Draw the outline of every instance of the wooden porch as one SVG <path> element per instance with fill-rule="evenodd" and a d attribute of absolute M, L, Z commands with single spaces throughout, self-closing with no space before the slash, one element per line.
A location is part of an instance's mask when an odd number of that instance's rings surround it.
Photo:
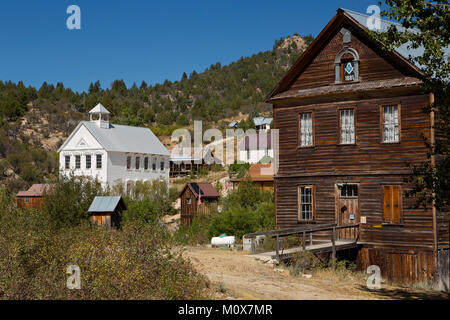
<path fill-rule="evenodd" d="M 336 251 L 345 250 L 357 247 L 359 238 L 359 224 L 350 224 L 339 226 L 336 224 L 328 224 L 326 225 L 307 225 L 296 228 L 282 229 L 248 234 L 243 237 L 251 239 L 252 255 L 256 258 L 263 260 L 275 259 L 279 261 L 290 259 L 297 253 L 303 251 L 308 251 L 315 254 L 324 253 L 330 253 L 333 260 L 336 256 Z M 256 236 L 263 236 L 275 238 L 276 250 L 267 252 L 256 253 L 256 247 L 255 242 Z M 284 248 L 283 239 L 289 236 L 296 236 L 300 238 L 299 245 L 291 248 Z"/>

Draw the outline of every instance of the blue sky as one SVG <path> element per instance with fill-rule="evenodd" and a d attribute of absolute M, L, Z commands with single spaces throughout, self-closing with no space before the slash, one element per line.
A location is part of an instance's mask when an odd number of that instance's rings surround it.
<path fill-rule="evenodd" d="M 340 7 L 364 13 L 369 5 L 377 4 L 378 0 L 352 0 L 332 1 L 327 0 L 305 1 L 227 0 L 155 1 L 133 0 L 124 1 L 76 0 L 69 1 L 3 0 L 0 5 L 0 80 L 22 81 L 27 85 L 40 87 L 43 81 L 55 84 L 59 81 L 77 91 L 86 91 L 91 81 L 100 80 L 102 87 L 109 87 L 114 79 L 124 79 L 129 87 L 134 81 L 139 85 L 143 79 L 151 85 L 166 80 L 179 80 L 184 72 L 189 73 L 194 70 L 201 72 L 214 63 L 228 64 L 244 56 L 271 49 L 275 40 L 296 32 L 302 35 L 312 34 L 316 36 Z M 68 30 L 66 26 L 67 6 L 75 4 L 81 8 L 81 30 Z"/>

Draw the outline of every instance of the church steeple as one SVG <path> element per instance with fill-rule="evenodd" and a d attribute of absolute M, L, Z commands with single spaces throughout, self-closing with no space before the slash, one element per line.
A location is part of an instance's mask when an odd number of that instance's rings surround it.
<path fill-rule="evenodd" d="M 97 123 L 97 125 L 101 128 L 109 129 L 109 117 L 110 113 L 103 105 L 99 103 L 93 109 L 89 111 L 90 117 L 90 121 L 93 122 Z"/>

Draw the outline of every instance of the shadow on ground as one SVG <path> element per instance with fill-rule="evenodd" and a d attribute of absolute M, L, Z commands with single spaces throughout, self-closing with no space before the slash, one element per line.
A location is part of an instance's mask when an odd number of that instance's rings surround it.
<path fill-rule="evenodd" d="M 446 300 L 450 299 L 449 293 L 430 291 L 418 291 L 414 289 L 410 289 L 406 288 L 405 289 L 399 288 L 388 288 L 374 289 L 372 290 L 363 285 L 360 285 L 359 290 L 372 293 L 377 295 L 381 298 L 387 298 L 396 299 L 403 300 L 401 299 L 410 300 Z"/>

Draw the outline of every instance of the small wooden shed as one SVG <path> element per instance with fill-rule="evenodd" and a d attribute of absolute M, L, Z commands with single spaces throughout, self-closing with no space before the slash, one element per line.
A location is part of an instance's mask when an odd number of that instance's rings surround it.
<path fill-rule="evenodd" d="M 127 209 L 126 205 L 121 196 L 98 196 L 94 198 L 94 199 L 88 211 L 90 214 L 90 219 L 93 224 L 100 226 L 104 226 L 108 228 L 114 227 L 118 229 L 120 227 L 122 215 L 122 211 Z"/>
<path fill-rule="evenodd" d="M 220 195 L 211 183 L 203 182 L 190 182 L 185 185 L 180 194 L 181 202 L 181 216 L 180 214 L 181 223 L 188 225 L 191 223 L 193 218 L 198 214 L 208 214 L 215 210 L 217 210 L 218 202 Z"/>
<path fill-rule="evenodd" d="M 19 191 L 16 195 L 17 206 L 20 208 L 32 208 L 37 209 L 41 207 L 43 203 L 43 198 L 44 194 L 50 190 L 54 186 L 51 184 L 34 184 L 26 191 Z"/>

